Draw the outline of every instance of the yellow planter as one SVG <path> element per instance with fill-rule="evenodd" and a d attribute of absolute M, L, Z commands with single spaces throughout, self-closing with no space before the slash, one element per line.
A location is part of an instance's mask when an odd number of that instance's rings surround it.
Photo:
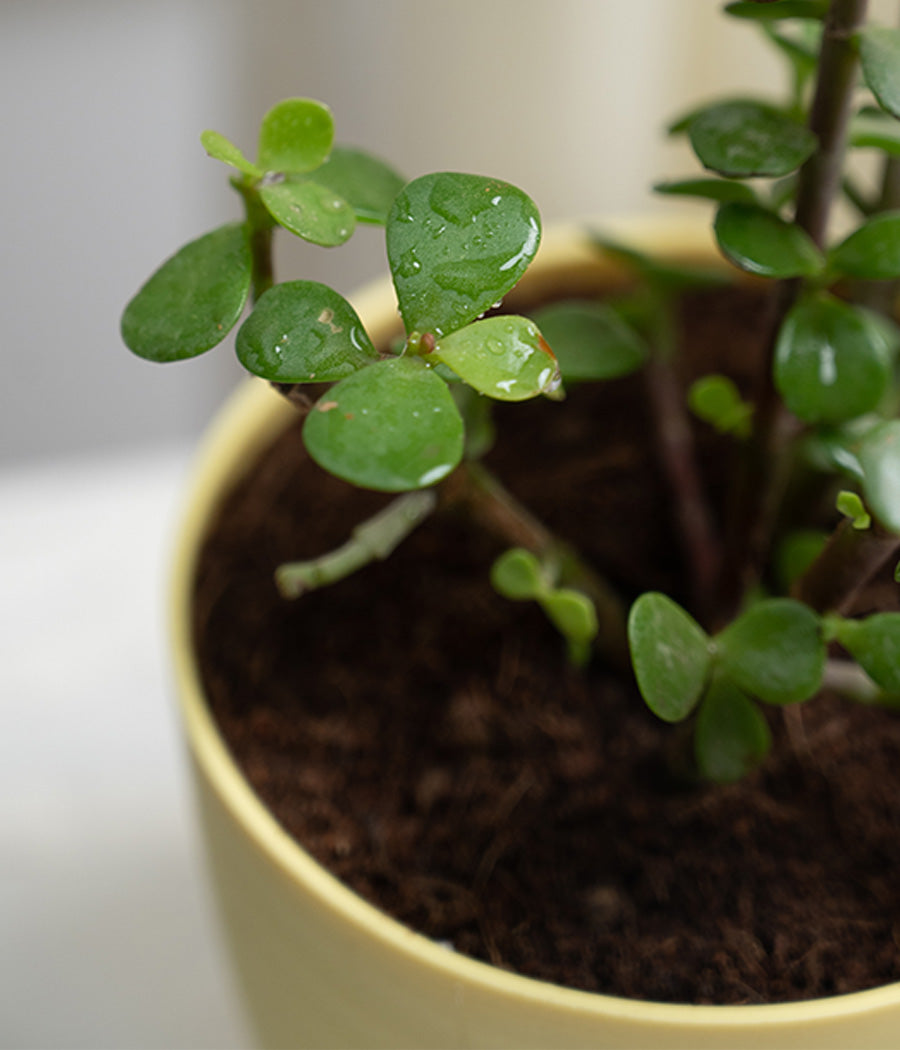
<path fill-rule="evenodd" d="M 666 1048 L 884 1048 L 900 1046 L 900 983 L 857 994 L 797 1004 L 725 1007 L 647 1003 L 569 990 L 502 971 L 457 954 L 409 930 L 360 899 L 321 868 L 272 818 L 235 765 L 207 709 L 191 643 L 191 593 L 198 548 L 222 495 L 263 445 L 293 418 L 293 408 L 261 382 L 251 381 L 238 391 L 213 428 L 198 463 L 178 549 L 173 604 L 175 665 L 182 714 L 190 743 L 204 835 L 227 932 L 251 1016 L 263 1045 L 272 1047 L 549 1048 L 553 1047 Z M 610 279 L 609 263 L 599 263 L 576 230 L 548 235 L 537 262 L 507 303 L 537 284 Z M 681 258 L 711 258 L 707 233 L 671 224 L 628 228 L 629 243 Z M 353 300 L 375 342 L 397 330 L 396 308 L 388 284 L 380 284 Z"/>

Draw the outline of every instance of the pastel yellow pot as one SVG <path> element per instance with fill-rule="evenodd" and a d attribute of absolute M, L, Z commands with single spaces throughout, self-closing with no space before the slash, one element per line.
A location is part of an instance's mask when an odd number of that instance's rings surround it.
<path fill-rule="evenodd" d="M 178 549 L 172 612 L 178 695 L 190 745 L 201 816 L 213 879 L 249 1012 L 262 1044 L 270 1047 L 509 1048 L 717 1048 L 884 1048 L 900 1046 L 900 984 L 841 997 L 789 1005 L 722 1007 L 646 1003 L 574 991 L 507 973 L 455 953 L 412 932 L 364 902 L 327 873 L 281 829 L 250 788 L 228 752 L 207 707 L 191 643 L 191 594 L 198 549 L 221 497 L 262 446 L 293 418 L 293 409 L 262 382 L 251 381 L 241 388 L 219 417 L 199 458 Z M 563 286 L 573 279 L 584 287 L 616 275 L 608 263 L 600 263 L 577 231 L 558 230 L 546 237 L 537 261 L 508 303 L 538 285 Z M 628 228 L 629 242 L 674 257 L 712 259 L 707 233 L 670 223 Z M 355 305 L 376 342 L 397 330 L 396 308 L 390 287 L 384 283 L 355 298 Z"/>

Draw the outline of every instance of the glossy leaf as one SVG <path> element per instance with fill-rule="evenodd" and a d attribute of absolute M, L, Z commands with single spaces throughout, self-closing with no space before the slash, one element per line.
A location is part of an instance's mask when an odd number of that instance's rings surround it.
<path fill-rule="evenodd" d="M 668 722 L 680 722 L 689 715 L 699 700 L 707 680 L 711 664 L 711 646 L 709 638 L 692 617 L 666 595 L 658 592 L 649 592 L 640 596 L 632 606 L 628 621 L 628 635 L 634 669 L 640 691 L 649 708 L 660 718 Z"/>
<path fill-rule="evenodd" d="M 171 362 L 197 356 L 221 342 L 237 321 L 248 298 L 251 279 L 251 259 L 246 230 L 243 224 L 236 223 L 223 226 L 184 246 L 154 273 L 127 305 L 122 318 L 121 331 L 124 342 L 137 355 L 156 362 Z"/>
<path fill-rule="evenodd" d="M 830 261 L 832 266 L 842 274 L 855 278 L 871 280 L 889 280 L 900 276 L 900 210 L 881 213 L 869 219 L 831 251 Z"/>
<path fill-rule="evenodd" d="M 474 175 L 451 173 L 425 175 L 406 186 L 393 204 L 387 224 L 387 250 L 401 313 L 408 331 L 432 332 L 440 338 L 464 327 L 497 302 L 517 282 L 536 253 L 540 239 L 540 223 L 536 206 L 522 191 L 506 183 Z"/>
<path fill-rule="evenodd" d="M 839 620 L 836 627 L 836 637 L 841 644 L 856 660 L 873 680 L 888 693 L 900 695 L 900 613 L 877 613 L 861 620 Z"/>
<path fill-rule="evenodd" d="M 895 117 L 900 118 L 900 30 L 881 26 L 869 25 L 860 32 L 860 58 L 863 75 L 868 86 L 880 104 Z"/>
<path fill-rule="evenodd" d="M 792 599 L 777 598 L 761 601 L 742 614 L 715 638 L 721 669 L 740 689 L 766 702 L 781 705 L 807 700 L 819 689 L 825 664 L 825 645 L 820 633 L 818 617 L 809 607 Z"/>
<path fill-rule="evenodd" d="M 572 642 L 583 644 L 591 641 L 598 633 L 598 623 L 596 610 L 592 601 L 584 593 L 568 588 L 558 588 L 539 600 L 544 612 L 560 633 Z"/>
<path fill-rule="evenodd" d="M 727 179 L 711 178 L 700 178 L 674 181 L 661 182 L 654 185 L 654 190 L 660 194 L 672 196 L 685 196 L 725 203 L 726 202 L 756 203 L 757 197 L 753 189 L 743 183 Z"/>
<path fill-rule="evenodd" d="M 498 593 L 511 600 L 531 600 L 547 592 L 547 584 L 544 579 L 540 564 L 536 556 L 529 551 L 522 548 L 513 548 L 506 551 L 495 560 L 491 569 L 491 584 Z"/>
<path fill-rule="evenodd" d="M 815 275 L 823 271 L 825 260 L 822 254 L 805 231 L 795 224 L 787 222 L 772 212 L 757 205 L 728 202 L 717 211 L 714 227 L 717 242 L 724 255 L 739 268 L 747 272 L 767 277 L 784 278 Z"/>
<path fill-rule="evenodd" d="M 304 440 L 312 458 L 324 469 L 360 487 L 386 491 L 401 491 L 425 487 L 441 480 L 459 463 L 463 449 L 463 424 L 445 382 L 419 358 L 403 357 L 379 362 L 357 372 L 331 388 L 308 415 L 303 428 Z"/>
<path fill-rule="evenodd" d="M 742 398 L 736 385 L 729 377 L 714 374 L 702 377 L 693 383 L 688 392 L 688 405 L 695 416 L 711 425 L 721 433 L 731 433 L 742 438 L 749 437 L 752 427 L 753 405 Z"/>
<path fill-rule="evenodd" d="M 332 147 L 334 132 L 333 118 L 328 107 L 314 100 L 302 98 L 294 98 L 281 101 L 268 111 L 260 127 L 258 165 L 266 172 L 301 173 L 313 171 L 325 161 Z"/>
<path fill-rule="evenodd" d="M 816 136 L 804 125 L 794 120 L 775 108 L 758 102 L 739 101 L 714 104 L 693 117 L 688 128 L 691 144 L 702 164 L 707 168 L 729 177 L 778 177 L 796 170 L 816 149 Z"/>
<path fill-rule="evenodd" d="M 287 383 L 330 382 L 342 379 L 377 360 L 377 353 L 353 307 L 335 291 L 325 285 L 309 281 L 293 281 L 277 285 L 265 292 L 238 332 L 236 339 L 236 355 L 247 370 L 270 381 Z"/>
<path fill-rule="evenodd" d="M 496 400 L 520 401 L 542 394 L 552 394 L 560 386 L 560 375 L 556 359 L 536 325 L 528 319 L 511 315 L 503 315 L 479 321 L 439 339 L 428 358 L 442 362 L 464 381 L 478 391 Z"/>
<path fill-rule="evenodd" d="M 611 379 L 630 374 L 642 366 L 648 355 L 648 348 L 642 337 L 609 306 L 603 303 L 570 301 L 553 304 L 536 312 L 534 318 L 555 353 L 564 382 Z"/>
<path fill-rule="evenodd" d="M 385 224 L 391 207 L 396 197 L 405 184 L 405 180 L 384 162 L 368 153 L 348 147 L 335 147 L 326 161 L 315 173 L 316 182 L 329 188 L 351 205 L 358 221 Z"/>
<path fill-rule="evenodd" d="M 280 225 L 307 241 L 323 246 L 334 246 L 344 243 L 351 235 L 356 225 L 356 217 L 353 208 L 330 188 L 310 180 L 294 180 L 289 177 L 281 181 L 261 186 L 260 196 L 267 210 Z"/>
<path fill-rule="evenodd" d="M 883 111 L 866 108 L 852 118 L 849 130 L 849 142 L 851 146 L 859 148 L 876 148 L 884 151 L 892 156 L 900 156 L 900 123 L 893 117 Z"/>
<path fill-rule="evenodd" d="M 759 765 L 769 752 L 771 745 L 771 734 L 766 719 L 755 703 L 735 686 L 726 680 L 714 679 L 699 709 L 694 740 L 695 757 L 700 774 L 706 779 L 719 783 L 732 783 L 741 779 Z"/>
<path fill-rule="evenodd" d="M 891 355 L 879 326 L 873 323 L 868 313 L 825 294 L 820 294 L 802 299 L 789 313 L 778 336 L 775 358 L 775 383 L 788 408 L 799 418 L 808 423 L 836 423 L 855 418 L 876 408 L 891 381 Z"/>
<path fill-rule="evenodd" d="M 725 5 L 725 11 L 732 16 L 760 21 L 790 19 L 794 18 L 823 19 L 828 12 L 828 0 L 774 0 L 774 2 L 759 2 L 759 0 L 736 0 Z"/>
<path fill-rule="evenodd" d="M 209 156 L 233 167 L 254 178 L 260 178 L 265 173 L 245 157 L 241 150 L 223 135 L 213 130 L 206 130 L 201 135 L 201 143 Z"/>
<path fill-rule="evenodd" d="M 858 451 L 858 457 L 862 472 L 863 497 L 868 508 L 882 526 L 894 533 L 900 534 L 900 419 L 881 423 L 872 428 L 861 441 Z"/>

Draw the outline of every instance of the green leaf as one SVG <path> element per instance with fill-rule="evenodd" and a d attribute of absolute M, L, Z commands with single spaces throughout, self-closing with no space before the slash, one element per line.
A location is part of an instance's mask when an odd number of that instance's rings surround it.
<path fill-rule="evenodd" d="M 463 451 L 463 423 L 445 382 L 419 358 L 404 357 L 378 362 L 351 375 L 329 390 L 308 415 L 303 428 L 304 441 L 313 459 L 326 470 L 360 487 L 386 491 L 401 491 L 431 486 L 449 474 L 459 462 Z"/>
<path fill-rule="evenodd" d="M 266 172 L 302 173 L 314 170 L 324 163 L 332 147 L 334 132 L 333 118 L 328 107 L 312 99 L 293 98 L 278 102 L 264 117 L 260 128 L 258 166 Z"/>
<path fill-rule="evenodd" d="M 774 561 L 777 581 L 782 590 L 788 591 L 793 583 L 802 576 L 823 551 L 829 535 L 822 530 L 796 530 L 787 534 L 779 543 Z"/>
<path fill-rule="evenodd" d="M 765 718 L 755 703 L 730 682 L 715 677 L 699 710 L 694 739 L 695 756 L 699 772 L 705 779 L 720 783 L 732 783 L 741 779 L 759 765 L 767 755 L 771 746 L 771 734 Z"/>
<path fill-rule="evenodd" d="M 490 577 L 492 586 L 501 595 L 511 600 L 532 600 L 547 592 L 548 586 L 544 578 L 539 561 L 533 553 L 523 548 L 513 548 L 506 551 L 495 560 L 492 566 Z"/>
<path fill-rule="evenodd" d="M 737 618 L 715 638 L 721 669 L 738 687 L 768 703 L 788 704 L 808 699 L 819 689 L 825 664 L 825 645 L 819 629 L 819 619 L 809 607 L 792 599 L 776 598 L 759 602 Z"/>
<path fill-rule="evenodd" d="M 737 203 L 726 203 L 718 210 L 714 226 L 715 234 L 720 248 L 725 256 L 738 267 L 748 272 L 767 277 L 785 278 L 816 275 L 824 269 L 824 257 L 807 233 L 797 225 L 785 221 L 774 213 L 757 205 Z"/>
<path fill-rule="evenodd" d="M 209 156 L 233 167 L 252 177 L 257 179 L 262 177 L 263 171 L 245 157 L 241 150 L 224 136 L 213 130 L 206 130 L 200 135 L 201 143 Z"/>
<path fill-rule="evenodd" d="M 380 159 L 362 151 L 346 147 L 335 147 L 323 165 L 316 170 L 316 182 L 332 190 L 352 206 L 358 220 L 384 225 L 394 200 L 405 184 L 405 180 Z"/>
<path fill-rule="evenodd" d="M 841 514 L 850 519 L 853 529 L 864 530 L 871 527 L 871 516 L 867 511 L 863 502 L 857 493 L 847 490 L 843 490 L 838 493 L 836 500 L 836 508 Z"/>
<path fill-rule="evenodd" d="M 873 323 L 868 313 L 823 293 L 806 297 L 791 309 L 779 333 L 775 356 L 775 383 L 790 411 L 807 423 L 836 423 L 855 418 L 875 408 L 887 389 L 891 379 L 891 354 L 880 327 Z"/>
<path fill-rule="evenodd" d="M 858 148 L 876 148 L 884 151 L 892 156 L 900 156 L 900 124 L 895 118 L 884 112 L 867 107 L 854 116 L 851 120 L 849 131 L 849 145 Z"/>
<path fill-rule="evenodd" d="M 676 295 L 685 291 L 727 285 L 732 279 L 719 266 L 663 262 L 611 239 L 595 231 L 591 236 L 592 243 L 600 250 L 632 267 L 637 274 L 657 291 L 665 295 Z"/>
<path fill-rule="evenodd" d="M 724 7 L 725 12 L 735 17 L 760 21 L 798 18 L 811 19 L 823 19 L 828 11 L 828 0 L 775 0 L 775 2 L 759 2 L 759 0 L 735 0 Z"/>
<path fill-rule="evenodd" d="M 572 642 L 582 644 L 590 642 L 598 633 L 598 621 L 594 604 L 584 593 L 568 588 L 558 588 L 540 599 L 540 603 L 546 615 L 561 634 Z"/>
<path fill-rule="evenodd" d="M 307 241 L 323 246 L 335 246 L 343 243 L 352 235 L 356 222 L 355 212 L 351 206 L 331 189 L 312 180 L 294 180 L 289 177 L 284 180 L 264 185 L 260 188 L 260 196 L 267 210 L 280 225 Z"/>
<path fill-rule="evenodd" d="M 127 305 L 121 321 L 121 331 L 124 342 L 137 355 L 156 362 L 171 362 L 197 356 L 221 342 L 238 320 L 249 295 L 252 263 L 246 229 L 243 224 L 235 223 L 223 226 L 184 246 L 154 273 Z"/>
<path fill-rule="evenodd" d="M 564 382 L 611 379 L 630 374 L 642 366 L 648 355 L 647 345 L 638 333 L 631 327 L 606 303 L 569 301 L 549 305 L 535 313 L 534 318 L 555 353 Z"/>
<path fill-rule="evenodd" d="M 807 31 L 794 36 L 790 36 L 776 29 L 773 23 L 763 23 L 762 27 L 766 36 L 782 53 L 788 60 L 796 76 L 804 84 L 815 71 L 821 44 L 821 25 L 816 22 L 801 22 L 801 27 Z"/>
<path fill-rule="evenodd" d="M 632 606 L 628 621 L 628 635 L 634 669 L 640 691 L 649 708 L 660 718 L 668 722 L 680 722 L 689 715 L 699 700 L 707 680 L 711 664 L 711 646 L 709 638 L 692 617 L 666 595 L 658 592 L 648 592 L 640 596 Z"/>
<path fill-rule="evenodd" d="M 778 177 L 796 170 L 816 150 L 817 138 L 808 128 L 771 106 L 756 102 L 739 101 L 714 104 L 693 117 L 688 128 L 691 144 L 702 164 L 707 168 L 729 177 Z"/>
<path fill-rule="evenodd" d="M 288 383 L 330 382 L 342 379 L 378 360 L 378 355 L 353 307 L 335 291 L 325 285 L 310 281 L 294 281 L 277 285 L 263 294 L 250 315 L 239 330 L 236 339 L 236 355 L 247 370 L 270 381 Z"/>
<path fill-rule="evenodd" d="M 866 505 L 881 525 L 896 534 L 900 534 L 900 419 L 879 423 L 867 433 L 860 443 L 858 457 L 863 476 L 862 480 L 863 494 Z"/>
<path fill-rule="evenodd" d="M 836 629 L 837 640 L 857 661 L 871 678 L 885 691 L 892 694 L 900 694 L 900 613 L 878 613 L 861 620 L 839 620 Z"/>
<path fill-rule="evenodd" d="M 881 26 L 869 25 L 860 32 L 860 58 L 863 75 L 868 86 L 882 107 L 896 117 L 900 117 L 900 30 Z"/>
<path fill-rule="evenodd" d="M 833 267 L 841 273 L 851 277 L 869 280 L 889 280 L 900 276 L 900 211 L 889 211 L 880 213 L 869 219 L 831 251 L 830 260 Z"/>
<path fill-rule="evenodd" d="M 465 382 L 481 393 L 497 400 L 518 401 L 530 398 L 542 393 L 551 394 L 561 385 L 557 361 L 535 324 L 522 316 L 504 315 L 479 321 L 439 339 L 429 357 L 444 363 Z"/>
<path fill-rule="evenodd" d="M 440 338 L 465 326 L 498 301 L 518 281 L 537 251 L 541 231 L 537 208 L 522 191 L 506 183 L 474 175 L 438 172 L 415 180 L 405 187 L 393 204 L 387 224 L 387 250 L 401 313 L 408 331 L 432 332 Z"/>
<path fill-rule="evenodd" d="M 752 427 L 753 405 L 742 398 L 736 385 L 730 378 L 722 375 L 712 374 L 696 380 L 691 386 L 688 392 L 688 405 L 695 416 L 711 425 L 721 433 L 731 433 L 742 438 L 749 438 Z"/>
<path fill-rule="evenodd" d="M 654 185 L 654 191 L 664 195 L 693 197 L 720 202 L 757 203 L 757 197 L 752 188 L 740 182 L 716 178 L 697 178 L 684 180 L 660 182 Z"/>

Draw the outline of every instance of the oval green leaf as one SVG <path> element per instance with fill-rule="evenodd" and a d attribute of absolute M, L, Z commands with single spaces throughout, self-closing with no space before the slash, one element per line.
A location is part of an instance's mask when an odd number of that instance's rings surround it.
<path fill-rule="evenodd" d="M 209 156 L 233 167 L 254 178 L 260 178 L 264 173 L 254 164 L 246 158 L 240 149 L 223 135 L 213 130 L 206 130 L 200 135 L 201 143 Z"/>
<path fill-rule="evenodd" d="M 880 104 L 895 117 L 900 118 L 900 30 L 881 26 L 869 25 L 862 30 L 860 36 L 860 58 L 863 75 L 868 86 Z"/>
<path fill-rule="evenodd" d="M 759 602 L 737 618 L 715 638 L 721 669 L 738 687 L 768 703 L 783 705 L 807 700 L 819 689 L 824 670 L 826 651 L 819 627 L 819 619 L 809 607 L 792 599 L 776 598 Z"/>
<path fill-rule="evenodd" d="M 869 431 L 861 441 L 858 451 L 858 458 L 862 471 L 862 487 L 866 506 L 882 526 L 900 536 L 900 419 L 878 424 Z"/>
<path fill-rule="evenodd" d="M 541 231 L 538 209 L 524 192 L 506 183 L 470 174 L 438 173 L 418 178 L 405 187 L 393 203 L 387 225 L 387 252 L 401 312 L 407 331 L 431 332 L 440 338 L 465 326 L 497 302 L 518 281 L 538 249 Z"/>
<path fill-rule="evenodd" d="M 640 596 L 632 606 L 628 621 L 628 637 L 637 684 L 648 707 L 662 720 L 673 723 L 683 721 L 696 706 L 704 689 L 711 665 L 711 646 L 709 638 L 692 617 L 666 595 L 658 592 L 649 592 Z"/>
<path fill-rule="evenodd" d="M 768 754 L 771 746 L 771 734 L 766 719 L 756 704 L 730 682 L 715 678 L 699 710 L 694 739 L 695 758 L 701 776 L 716 783 L 732 783 L 741 779 L 759 765 Z"/>
<path fill-rule="evenodd" d="M 429 358 L 442 362 L 465 382 L 481 393 L 496 400 L 520 401 L 542 394 L 552 394 L 560 385 L 559 368 L 555 357 L 534 322 L 522 317 L 506 315 L 478 321 L 439 340 Z"/>
<path fill-rule="evenodd" d="M 352 234 L 356 224 L 354 209 L 331 189 L 315 181 L 287 179 L 261 186 L 260 197 L 271 216 L 283 227 L 305 240 L 323 246 L 330 247 L 344 243 Z"/>
<path fill-rule="evenodd" d="M 275 382 L 291 383 L 330 382 L 342 379 L 377 360 L 377 353 L 353 307 L 335 291 L 319 282 L 295 281 L 277 285 L 264 293 L 236 336 L 236 355 L 245 368 L 253 374 Z"/>
<path fill-rule="evenodd" d="M 345 147 L 335 147 L 325 163 L 317 169 L 315 178 L 318 183 L 331 189 L 351 205 L 358 220 L 384 225 L 394 200 L 405 184 L 405 180 L 384 162 L 378 158 L 359 150 Z"/>
<path fill-rule="evenodd" d="M 808 423 L 837 423 L 855 418 L 876 408 L 891 381 L 891 355 L 880 326 L 872 322 L 868 313 L 825 294 L 806 297 L 790 311 L 779 333 L 775 355 L 775 383 L 787 406 L 797 417 Z"/>
<path fill-rule="evenodd" d="M 251 276 L 251 257 L 246 230 L 243 224 L 235 223 L 223 226 L 186 245 L 156 271 L 127 305 L 121 321 L 121 334 L 126 345 L 137 355 L 151 361 L 169 362 L 191 358 L 205 352 L 223 340 L 239 318 L 249 295 Z"/>
<path fill-rule="evenodd" d="M 313 459 L 328 472 L 361 487 L 384 491 L 402 491 L 426 487 L 440 481 L 459 463 L 463 449 L 463 423 L 445 382 L 419 358 L 401 357 L 373 364 L 343 380 L 327 392 L 308 415 L 303 428 L 304 442 Z"/>
<path fill-rule="evenodd" d="M 700 378 L 691 385 L 688 392 L 688 405 L 695 416 L 712 426 L 721 433 L 731 433 L 742 438 L 749 438 L 752 427 L 753 405 L 742 398 L 736 384 L 728 376 L 712 374 Z"/>
<path fill-rule="evenodd" d="M 599 629 L 595 605 L 584 593 L 568 588 L 559 588 L 540 599 L 541 606 L 548 618 L 563 636 L 577 645 L 583 645 L 593 640 Z"/>
<path fill-rule="evenodd" d="M 704 167 L 729 177 L 779 177 L 796 170 L 814 152 L 817 143 L 815 135 L 805 126 L 773 107 L 759 102 L 735 101 L 712 105 L 693 117 L 688 127 L 688 133 L 693 148 Z"/>
<path fill-rule="evenodd" d="M 900 695 L 900 613 L 879 613 L 860 620 L 839 620 L 836 629 L 836 638 L 876 683 L 888 693 Z"/>
<path fill-rule="evenodd" d="M 511 600 L 532 600 L 547 591 L 547 584 L 544 579 L 539 561 L 533 553 L 523 548 L 512 548 L 501 555 L 493 562 L 490 575 L 491 584 L 498 593 Z"/>
<path fill-rule="evenodd" d="M 642 337 L 609 306 L 601 303 L 571 301 L 550 305 L 538 311 L 534 318 L 557 357 L 563 382 L 612 379 L 630 374 L 642 366 L 648 355 L 648 348 Z"/>
<path fill-rule="evenodd" d="M 831 251 L 830 262 L 837 271 L 847 276 L 868 280 L 889 280 L 900 277 L 900 210 L 881 213 L 869 219 Z"/>
<path fill-rule="evenodd" d="M 726 179 L 712 178 L 701 178 L 661 182 L 654 185 L 654 191 L 664 195 L 677 196 L 685 196 L 724 203 L 728 202 L 757 203 L 757 197 L 752 188 L 742 183 Z"/>
<path fill-rule="evenodd" d="M 266 172 L 301 173 L 313 171 L 325 161 L 332 147 L 334 132 L 333 118 L 328 107 L 314 100 L 302 98 L 293 98 L 278 102 L 264 117 L 260 128 L 258 166 Z"/>
<path fill-rule="evenodd" d="M 785 278 L 816 275 L 824 269 L 825 258 L 807 233 L 795 224 L 787 222 L 774 213 L 758 205 L 738 203 L 726 203 L 717 211 L 714 227 L 717 242 L 724 255 L 743 271 L 767 277 Z"/>

